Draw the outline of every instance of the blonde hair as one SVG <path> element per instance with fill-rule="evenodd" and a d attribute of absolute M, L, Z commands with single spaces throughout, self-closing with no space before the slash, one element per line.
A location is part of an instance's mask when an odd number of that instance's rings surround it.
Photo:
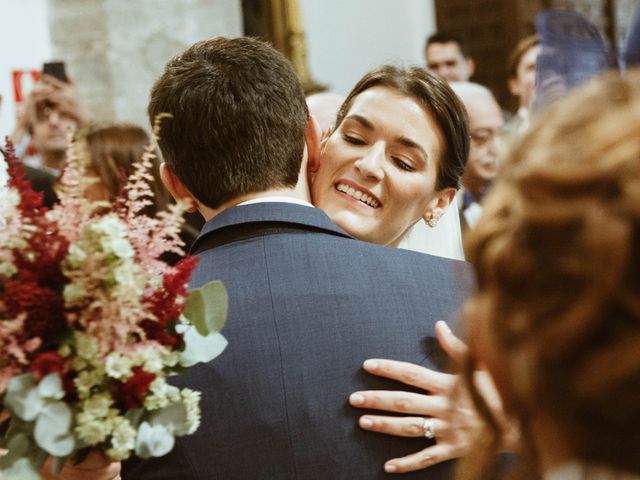
<path fill-rule="evenodd" d="M 533 411 L 547 413 L 572 441 L 570 448 L 576 458 L 631 472 L 640 472 L 640 262 L 640 71 L 626 75 L 608 74 L 569 95 L 546 111 L 519 142 L 512 147 L 500 176 L 487 200 L 481 221 L 469 237 L 466 252 L 477 270 L 478 292 L 471 301 L 474 329 L 487 337 L 492 357 L 504 374 L 501 391 L 508 409 L 524 430 L 524 448 L 536 453 L 527 434 L 527 419 Z M 500 434 L 495 421 L 490 421 L 495 437 Z"/>

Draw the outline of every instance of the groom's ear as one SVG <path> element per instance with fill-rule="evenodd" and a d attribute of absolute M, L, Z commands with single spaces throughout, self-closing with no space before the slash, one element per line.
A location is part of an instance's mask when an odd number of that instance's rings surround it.
<path fill-rule="evenodd" d="M 176 201 L 185 200 L 190 201 L 191 205 L 187 211 L 192 212 L 196 210 L 197 202 L 195 198 L 191 193 L 184 185 L 175 173 L 167 163 L 163 162 L 160 166 L 160 175 L 162 182 L 167 189 Z"/>
<path fill-rule="evenodd" d="M 306 131 L 306 141 L 308 158 L 307 173 L 311 175 L 316 173 L 318 171 L 320 163 L 320 149 L 322 133 L 320 126 L 316 119 L 313 115 L 309 115 Z"/>

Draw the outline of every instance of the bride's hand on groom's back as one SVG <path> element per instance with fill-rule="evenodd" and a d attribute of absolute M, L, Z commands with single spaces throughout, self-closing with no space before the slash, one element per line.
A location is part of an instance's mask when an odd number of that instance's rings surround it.
<path fill-rule="evenodd" d="M 444 461 L 461 457 L 469 451 L 473 440 L 482 427 L 481 421 L 467 393 L 461 386 L 458 376 L 439 372 L 410 363 L 380 359 L 372 359 L 364 362 L 363 367 L 369 373 L 401 382 L 424 390 L 429 393 L 422 394 L 402 391 L 362 391 L 353 393 L 349 399 L 351 406 L 404 414 L 406 416 L 365 415 L 359 418 L 359 426 L 366 430 L 398 436 L 431 438 L 435 441 L 422 450 L 403 457 L 388 460 L 384 466 L 385 471 L 392 473 L 403 473 L 422 469 Z M 454 361 L 461 362 L 466 352 L 467 346 L 453 334 L 444 322 L 438 322 L 436 329 L 440 344 Z"/>

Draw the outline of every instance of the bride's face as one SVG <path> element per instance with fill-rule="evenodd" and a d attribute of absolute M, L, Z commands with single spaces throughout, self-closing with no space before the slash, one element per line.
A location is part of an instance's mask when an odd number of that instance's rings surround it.
<path fill-rule="evenodd" d="M 313 203 L 326 212 L 333 221 L 356 238 L 377 244 L 397 246 L 412 226 L 422 218 L 429 220 L 437 207 L 441 206 L 441 195 L 434 193 L 442 143 L 440 130 L 432 117 L 413 99 L 388 87 L 377 86 L 366 90 L 354 98 L 350 109 L 342 122 L 323 143 L 320 166 L 312 186 Z"/>

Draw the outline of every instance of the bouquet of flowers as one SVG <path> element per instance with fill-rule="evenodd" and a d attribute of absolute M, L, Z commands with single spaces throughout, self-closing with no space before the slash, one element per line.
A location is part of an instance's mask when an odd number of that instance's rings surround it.
<path fill-rule="evenodd" d="M 222 352 L 227 342 L 220 333 L 227 316 L 227 295 L 220 281 L 187 293 L 186 286 L 198 258 L 189 256 L 171 268 L 158 259 L 165 252 L 182 253 L 179 232 L 185 205 L 179 204 L 153 218 L 141 214 L 152 194 L 149 185 L 153 145 L 149 146 L 127 183 L 119 201 L 105 212 L 105 205 L 85 200 L 84 193 L 87 183 L 82 157 L 72 143 L 59 194 L 60 203 L 49 211 L 42 206 L 42 196 L 32 190 L 8 141 L 8 187 L 0 187 L 0 395 L 4 408 L 0 419 L 3 435 L 1 447 L 7 451 L 0 458 L 0 472 L 9 478 L 38 479 L 40 468 L 49 457 L 54 457 L 54 471 L 59 471 L 67 460 L 79 462 L 93 449 L 102 450 L 116 462 L 134 454 L 142 458 L 165 455 L 173 447 L 174 437 L 193 433 L 200 423 L 199 392 L 170 385 L 166 378 L 200 362 L 208 362 Z"/>

